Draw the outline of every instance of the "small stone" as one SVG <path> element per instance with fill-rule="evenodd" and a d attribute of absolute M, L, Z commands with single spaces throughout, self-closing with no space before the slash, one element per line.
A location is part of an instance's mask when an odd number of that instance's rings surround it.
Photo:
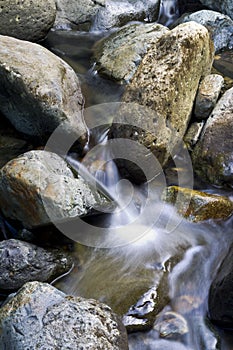
<path fill-rule="evenodd" d="M 189 151 L 191 151 L 199 139 L 204 126 L 204 122 L 193 122 L 189 127 L 184 137 L 184 141 Z"/>
<path fill-rule="evenodd" d="M 172 311 L 166 311 L 165 313 L 161 313 L 158 317 L 153 328 L 159 332 L 160 336 L 160 337 L 165 338 L 176 340 L 182 340 L 184 336 L 188 334 L 189 330 L 187 321 L 186 320 L 182 315 Z"/>
<path fill-rule="evenodd" d="M 199 119 L 204 119 L 208 118 L 211 112 L 215 106 L 217 102 L 219 96 L 224 83 L 224 78 L 220 75 L 215 74 L 211 74 L 211 75 L 206 76 L 202 81 L 199 87 L 195 103 L 195 107 L 194 112 L 196 118 Z"/>

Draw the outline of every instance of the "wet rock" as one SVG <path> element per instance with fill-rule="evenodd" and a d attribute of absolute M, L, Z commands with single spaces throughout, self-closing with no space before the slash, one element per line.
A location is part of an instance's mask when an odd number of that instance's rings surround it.
<path fill-rule="evenodd" d="M 210 219 L 226 219 L 233 214 L 233 203 L 227 197 L 210 194 L 186 188 L 182 188 L 177 186 L 170 186 L 164 191 L 163 198 L 165 201 L 174 205 L 179 214 L 183 216 L 189 220 L 189 221 L 196 222 L 202 221 Z"/>
<path fill-rule="evenodd" d="M 152 43 L 159 39 L 162 35 L 168 31 L 167 27 L 157 24 L 137 24 L 128 25 L 113 33 L 106 38 L 104 38 L 97 43 L 95 47 L 96 53 L 95 51 L 96 68 L 100 74 L 102 74 L 119 81 L 129 81 L 132 77 L 144 56 Z"/>
<path fill-rule="evenodd" d="M 175 340 L 184 341 L 189 331 L 188 323 L 187 322 L 185 318 L 180 314 L 176 312 L 172 311 L 167 311 L 158 316 L 153 328 L 154 329 L 158 331 L 161 338 L 165 338 Z"/>
<path fill-rule="evenodd" d="M 158 117 L 154 117 L 145 125 L 140 121 L 141 130 L 134 127 L 133 120 L 136 118 L 142 119 L 141 116 L 136 116 L 131 122 L 128 129 L 121 125 L 120 126 L 114 125 L 111 130 L 114 138 L 125 138 L 128 133 L 131 139 L 137 141 L 140 137 L 145 139 L 142 144 L 154 154 L 160 162 L 162 166 L 165 165 L 173 148 L 183 137 L 186 131 L 190 118 L 196 93 L 200 79 L 209 73 L 212 64 L 213 56 L 213 47 L 206 28 L 194 22 L 190 22 L 177 27 L 163 35 L 157 42 L 153 43 L 143 59 L 131 82 L 127 86 L 126 91 L 123 97 L 124 102 L 134 102 L 155 112 Z M 140 135 L 152 133 L 149 140 Z M 165 125 L 165 128 L 157 127 L 162 125 L 161 119 Z M 150 124 L 154 124 L 154 128 L 146 128 Z"/>
<path fill-rule="evenodd" d="M 92 30 L 98 31 L 107 30 L 113 27 L 120 27 L 131 21 L 148 21 L 152 22 L 157 20 L 159 11 L 160 1 L 158 0 L 110 0 L 105 0 L 105 7 L 100 8 L 95 18 L 92 28 Z"/>
<path fill-rule="evenodd" d="M 211 74 L 211 75 L 206 76 L 201 83 L 199 87 L 195 103 L 195 107 L 194 111 L 196 118 L 200 119 L 204 119 L 208 118 L 208 117 L 215 106 L 219 96 L 224 83 L 224 78 L 220 75 L 215 74 Z"/>
<path fill-rule="evenodd" d="M 190 125 L 184 137 L 184 141 L 189 151 L 191 151 L 195 145 L 198 141 L 204 126 L 204 122 L 203 121 L 201 122 L 195 122 Z"/>
<path fill-rule="evenodd" d="M 207 10 L 202 10 L 197 12 L 189 14 L 184 14 L 174 25 L 191 21 L 194 21 L 206 27 L 207 28 L 214 43 L 215 48 L 216 52 L 217 52 L 223 49 L 233 49 L 233 22 L 231 18 L 218 12 Z"/>
<path fill-rule="evenodd" d="M 209 311 L 210 319 L 215 323 L 220 326 L 224 328 L 233 328 L 233 292 L 232 294 L 233 287 L 233 267 L 232 260 L 233 246 L 232 244 L 219 269 L 215 278 L 212 283 L 210 290 L 209 297 Z"/>
<path fill-rule="evenodd" d="M 94 300 L 89 300 L 79 297 L 66 296 L 66 295 L 50 285 L 37 282 L 31 282 L 24 285 L 17 294 L 11 297 L 0 310 L 1 335 L 0 339 L 3 349 L 13 350 L 35 349 L 77 349 L 128 350 L 126 331 L 117 317 L 107 305 L 98 302 Z"/>
<path fill-rule="evenodd" d="M 44 38 L 50 29 L 53 25 L 55 19 L 56 13 L 56 7 L 55 0 L 21 0 L 17 1 L 13 0 L 1 1 L 0 14 L 0 34 L 14 37 L 19 39 L 31 41 L 38 41 Z"/>
<path fill-rule="evenodd" d="M 56 0 L 57 9 L 57 13 L 55 22 L 54 27 L 57 29 L 69 29 L 74 26 L 78 26 L 79 30 L 84 29 L 88 30 L 90 27 L 93 20 L 99 9 L 105 5 L 106 0 L 96 0 L 98 1 L 90 0 Z"/>
<path fill-rule="evenodd" d="M 37 280 L 37 281 L 46 282 L 51 281 L 69 271 L 72 266 L 72 259 L 67 255 L 58 250 L 50 250 L 41 248 L 29 243 L 13 239 L 0 242 L 0 288 L 9 290 L 12 289 L 17 289 L 23 286 L 24 283 Z"/>
<path fill-rule="evenodd" d="M 7 163 L 0 171 L 0 194 L 1 208 L 6 217 L 20 221 L 25 227 L 30 228 L 67 218 L 85 215 L 93 206 L 107 202 L 96 191 L 91 189 L 81 177 L 75 178 L 73 174 L 63 159 L 54 153 L 43 151 L 30 151 L 15 159 Z"/>
<path fill-rule="evenodd" d="M 218 11 L 222 13 L 226 14 L 232 18 L 233 20 L 233 5 L 232 0 L 200 0 L 202 4 L 208 7 L 213 10 Z"/>
<path fill-rule="evenodd" d="M 162 293 L 158 292 L 159 288 L 157 287 L 153 287 L 141 297 L 135 305 L 131 306 L 127 313 L 124 315 L 122 320 L 128 332 L 144 331 L 152 328 L 155 318 L 158 313 L 169 301 L 168 294 L 168 289 L 165 293 L 165 289 Z"/>
<path fill-rule="evenodd" d="M 82 117 L 80 112 L 83 105 L 83 99 L 78 78 L 72 68 L 59 58 L 41 46 L 5 36 L 0 36 L 0 78 L 1 82 L 0 91 L 0 110 L 10 121 L 17 130 L 23 133 L 31 136 L 44 137 L 52 133 L 63 121 L 67 121 L 67 128 L 75 131 L 81 136 L 84 143 L 86 139 L 86 127 L 83 122 Z"/>
<path fill-rule="evenodd" d="M 192 154 L 194 169 L 199 176 L 204 180 L 218 186 L 233 186 L 233 141 L 232 137 L 233 129 L 233 87 L 232 89 L 227 90 L 218 102 L 207 121 L 200 140 L 196 145 Z"/>
<path fill-rule="evenodd" d="M 32 147 L 25 141 L 21 139 L 13 137 L 14 136 L 5 136 L 0 133 L 0 168 L 4 166 L 7 162 L 21 154 L 31 149 Z"/>

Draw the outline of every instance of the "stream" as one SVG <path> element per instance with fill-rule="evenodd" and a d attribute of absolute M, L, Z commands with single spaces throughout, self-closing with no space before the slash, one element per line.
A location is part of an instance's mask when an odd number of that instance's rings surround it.
<path fill-rule="evenodd" d="M 84 170 L 89 172 L 91 177 L 98 179 L 100 189 L 116 201 L 118 209 L 86 218 L 83 227 L 99 227 L 104 234 L 100 244 L 77 240 L 73 254 L 77 264 L 69 275 L 57 282 L 56 286 L 68 294 L 97 299 L 108 304 L 117 313 L 123 317 L 140 298 L 154 287 L 160 296 L 162 308 L 157 311 L 174 311 L 184 318 L 188 331 L 182 339 L 182 343 L 160 337 L 156 327 L 144 332 L 136 332 L 129 334 L 129 349 L 134 350 L 178 349 L 209 350 L 232 350 L 233 339 L 231 335 L 210 326 L 208 319 L 208 307 L 207 303 L 209 288 L 227 248 L 232 242 L 232 219 L 222 223 L 208 222 L 201 224 L 192 224 L 178 216 L 173 208 L 160 200 L 163 189 L 170 183 L 175 184 L 181 181 L 159 173 L 153 183 L 136 186 L 123 179 L 105 147 L 107 130 L 99 129 L 89 132 L 92 143 L 87 150 Z M 71 65 L 81 79 L 86 109 L 99 105 L 104 109 L 104 104 L 119 102 L 125 87 L 99 76 L 95 70 L 95 64 L 92 60 L 94 43 L 107 33 L 91 33 L 59 30 L 50 32 L 44 45 Z M 176 1 L 162 2 L 160 22 L 167 25 L 171 24 L 179 14 Z M 221 67 L 221 56 L 216 63 L 216 68 L 225 69 L 224 73 L 232 76 L 231 65 L 224 65 L 230 54 L 224 53 Z M 223 193 L 221 191 L 194 179 L 194 188 L 200 188 L 206 192 Z M 90 169 L 94 159 L 108 163 L 101 171 Z M 81 165 L 74 154 L 69 154 L 68 162 L 78 171 Z M 162 300 L 163 291 L 167 292 L 169 299 Z M 186 163 L 181 159 L 181 169 L 186 167 Z M 231 192 L 224 191 L 225 195 L 232 196 Z M 116 231 L 119 238 L 115 242 Z M 217 344 L 219 337 L 221 345 Z M 100 145 L 92 149 L 93 145 Z M 184 181 L 188 180 L 185 174 Z"/>

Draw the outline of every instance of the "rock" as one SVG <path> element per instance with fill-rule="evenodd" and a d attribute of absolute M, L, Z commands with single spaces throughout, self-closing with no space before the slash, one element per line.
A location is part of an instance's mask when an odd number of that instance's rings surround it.
<path fill-rule="evenodd" d="M 0 310 L 1 335 L 0 340 L 3 349 L 13 350 L 38 349 L 66 349 L 68 350 L 79 349 L 92 350 L 90 349 L 111 350 L 128 350 L 126 331 L 120 321 L 107 305 L 98 302 L 94 300 L 89 300 L 79 297 L 66 296 L 66 295 L 50 285 L 37 282 L 29 282 L 22 287 L 19 292 L 9 299 Z"/>
<path fill-rule="evenodd" d="M 198 89 L 198 91 L 195 103 L 195 107 L 194 111 L 196 119 L 204 119 L 208 118 L 208 117 L 215 106 L 219 96 L 224 83 L 224 78 L 220 75 L 215 74 L 211 74 L 211 75 L 206 76 L 202 81 Z"/>
<path fill-rule="evenodd" d="M 200 122 L 195 122 L 190 125 L 184 137 L 184 142 L 190 152 L 193 148 L 198 141 L 204 126 L 204 121 Z"/>
<path fill-rule="evenodd" d="M 97 193 L 97 191 L 91 189 L 81 177 L 75 178 L 73 174 L 63 159 L 54 153 L 43 151 L 30 151 L 15 159 L 7 163 L 0 171 L 0 195 L 1 209 L 6 217 L 20 221 L 26 228 L 30 228 L 46 224 L 66 218 L 79 216 L 87 214 L 96 204 L 101 205 L 107 201 Z"/>
<path fill-rule="evenodd" d="M 11 36 L 19 39 L 31 41 L 38 41 L 44 39 L 50 29 L 53 25 L 55 19 L 56 13 L 56 7 L 55 0 L 21 0 L 17 1 L 13 0 L 1 0 L 0 15 L 0 34 L 2 35 Z"/>
<path fill-rule="evenodd" d="M 233 328 L 233 296 L 232 292 L 233 288 L 233 266 L 232 262 L 233 244 L 231 246 L 218 271 L 217 274 L 212 283 L 209 294 L 209 315 L 211 320 L 219 326 L 225 328 Z"/>
<path fill-rule="evenodd" d="M 162 35 L 168 31 L 167 27 L 157 24 L 148 24 L 138 23 L 125 26 L 116 32 L 113 33 L 109 36 L 99 41 L 95 46 L 95 52 L 96 68 L 100 74 L 102 74 L 119 81 L 129 81 L 132 77 L 144 56 L 152 43 L 159 39 Z"/>
<path fill-rule="evenodd" d="M 216 52 L 225 49 L 233 49 L 233 22 L 231 18 L 218 12 L 207 10 L 202 10 L 197 12 L 189 14 L 185 14 L 179 18 L 175 25 L 191 21 L 194 21 L 206 27 L 207 28 L 214 43 L 215 48 Z"/>
<path fill-rule="evenodd" d="M 199 141 L 196 145 L 192 154 L 193 164 L 195 172 L 204 180 L 218 186 L 233 186 L 233 141 L 232 137 L 233 129 L 233 87 L 232 89 L 227 90 L 218 102 L 207 121 L 201 137 Z"/>
<path fill-rule="evenodd" d="M 206 28 L 194 22 L 190 22 L 181 25 L 166 33 L 156 42 L 152 44 L 143 59 L 131 82 L 127 86 L 126 91 L 123 97 L 123 101 L 128 103 L 133 102 L 151 110 L 154 111 L 154 116 L 151 112 L 150 117 L 145 117 L 146 125 L 141 116 L 136 115 L 127 129 L 121 125 L 113 125 L 111 132 L 114 138 L 124 138 L 130 135 L 130 139 L 134 140 L 143 139 L 141 143 L 153 153 L 164 167 L 174 146 L 178 144 L 182 139 L 186 131 L 190 118 L 196 93 L 200 79 L 209 73 L 212 64 L 213 56 L 213 47 Z M 136 118 L 141 119 L 141 130 L 136 128 L 133 123 Z M 149 133 L 152 135 L 148 138 L 142 136 Z M 148 119 L 153 115 L 152 120 Z M 165 127 L 160 127 L 164 123 Z M 150 126 L 154 124 L 154 128 Z"/>
<path fill-rule="evenodd" d="M 79 80 L 72 68 L 59 58 L 46 49 L 39 45 L 4 36 L 0 36 L 0 110 L 10 121 L 17 130 L 25 134 L 42 138 L 49 135 L 64 121 L 66 121 L 71 131 L 76 131 L 78 135 L 82 135 L 82 142 L 86 142 L 86 127 L 82 119 L 81 112 L 83 104 L 83 98 L 81 92 Z"/>
<path fill-rule="evenodd" d="M 56 0 L 57 10 L 56 21 L 55 19 L 54 27 L 57 29 L 70 29 L 76 25 L 80 30 L 83 29 L 89 30 L 95 16 L 100 8 L 104 6 L 106 0 L 96 0 L 98 1 L 90 0 Z"/>
<path fill-rule="evenodd" d="M 226 219 L 233 214 L 233 202 L 226 197 L 217 195 L 209 194 L 202 192 L 186 188 L 182 188 L 177 186 L 170 186 L 164 191 L 163 198 L 165 201 L 174 205 L 179 214 L 188 219 L 189 221 L 196 222 L 202 221 L 210 219 Z"/>
<path fill-rule="evenodd" d="M 180 314 L 176 312 L 172 311 L 167 311 L 163 312 L 159 315 L 158 316 L 153 328 L 154 329 L 158 331 L 161 338 L 183 341 L 185 340 L 185 338 L 189 332 L 189 329 L 188 324 L 185 318 Z"/>
<path fill-rule="evenodd" d="M 6 136 L 0 134 L 0 168 L 4 166 L 7 162 L 21 154 L 29 150 L 30 150 L 31 146 L 25 141 L 21 139 L 6 135 Z"/>
<path fill-rule="evenodd" d="M 29 243 L 13 239 L 0 242 L 0 288 L 9 290 L 12 289 L 17 289 L 23 286 L 24 283 L 35 280 L 43 282 L 50 282 L 70 270 L 72 266 L 72 261 L 70 257 L 58 250 L 50 250 L 41 248 Z"/>
<path fill-rule="evenodd" d="M 159 12 L 160 0 L 105 0 L 105 7 L 100 8 L 95 18 L 92 28 L 93 31 L 99 31 L 108 30 L 114 27 L 120 27 L 126 24 L 131 21 L 148 21 L 152 22 L 157 20 Z"/>
<path fill-rule="evenodd" d="M 202 4 L 208 7 L 213 10 L 221 12 L 229 16 L 233 19 L 233 5 L 232 0 L 200 0 Z"/>

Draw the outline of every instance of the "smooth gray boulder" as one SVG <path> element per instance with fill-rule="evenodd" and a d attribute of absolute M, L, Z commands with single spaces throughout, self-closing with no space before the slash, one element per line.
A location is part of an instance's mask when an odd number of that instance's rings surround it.
<path fill-rule="evenodd" d="M 72 132 L 76 132 L 81 135 L 80 142 L 85 144 L 87 130 L 82 117 L 81 113 L 84 103 L 79 80 L 72 68 L 62 60 L 46 49 L 39 45 L 5 36 L 0 36 L 0 110 L 9 120 L 18 131 L 33 137 L 45 138 L 49 135 L 63 122 L 67 122 L 67 129 Z"/>
<path fill-rule="evenodd" d="M 233 132 L 233 87 L 225 92 L 218 102 L 207 121 L 200 139 L 196 145 L 192 154 L 193 164 L 195 172 L 204 180 L 216 186 L 233 187 L 233 140 L 232 136 Z"/>
<path fill-rule="evenodd" d="M 89 29 L 94 19 L 94 17 L 97 13 L 99 9 L 105 5 L 106 0 L 96 0 L 98 1 L 92 0 L 56 0 L 57 10 L 56 21 L 55 19 L 54 27 L 57 29 L 69 29 L 76 26 L 80 29 Z"/>
<path fill-rule="evenodd" d="M 126 331 L 121 322 L 108 306 L 92 299 L 86 299 L 79 297 L 66 296 L 66 295 L 50 285 L 37 282 L 29 282 L 20 289 L 17 294 L 11 296 L 0 310 L 0 326 L 1 330 L 0 341 L 2 350 L 15 350 L 36 349 L 40 350 L 44 349 L 48 350 L 61 349 L 71 350 L 76 349 L 91 350 L 95 349 L 106 350 L 127 350 L 128 348 Z"/>
<path fill-rule="evenodd" d="M 26 282 L 33 281 L 50 282 L 67 272 L 72 268 L 72 259 L 66 254 L 56 249 L 44 249 L 33 244 L 13 239 L 1 241 L 0 244 L 0 288 L 8 290 L 17 289 L 23 286 Z"/>
<path fill-rule="evenodd" d="M 200 24 L 205 26 L 208 30 L 214 43 L 215 48 L 216 52 L 225 49 L 233 49 L 233 20 L 229 17 L 218 12 L 213 11 L 209 10 L 202 10 L 200 11 L 189 14 L 184 14 L 175 24 L 179 24 L 194 21 Z"/>
<path fill-rule="evenodd" d="M 50 29 L 53 25 L 55 19 L 56 13 L 56 5 L 55 0 L 26 0 L 22 1 L 8 0 L 3 0 L 0 4 L 0 34 L 14 37 L 19 39 L 31 41 L 38 41 L 44 39 Z"/>
<path fill-rule="evenodd" d="M 208 118 L 208 117 L 215 106 L 216 104 L 222 88 L 224 84 L 224 79 L 221 75 L 215 74 L 210 74 L 205 77 L 202 81 L 198 89 L 194 110 L 195 117 L 198 119 L 204 119 Z"/>
<path fill-rule="evenodd" d="M 200 0 L 202 4 L 208 7 L 213 10 L 218 11 L 225 14 L 229 16 L 233 19 L 233 4 L 232 0 Z"/>
<path fill-rule="evenodd" d="M 100 206 L 104 203 L 106 203 L 106 199 L 99 194 L 95 189 L 91 189 L 84 179 L 79 176 L 79 178 L 75 178 L 72 172 L 63 159 L 55 153 L 40 150 L 28 152 L 9 162 L 0 170 L 0 195 L 1 209 L 6 217 L 20 221 L 26 228 L 30 228 L 62 220 L 62 219 L 85 215 L 95 206 Z"/>
<path fill-rule="evenodd" d="M 167 28 L 159 24 L 151 24 L 136 23 L 127 25 L 107 37 L 102 39 L 95 44 L 95 49 L 94 58 L 96 62 L 96 66 L 95 67 L 99 73 L 115 80 L 122 82 L 127 82 L 132 78 L 144 56 L 152 43 L 159 39 L 164 33 L 169 32 Z"/>
<path fill-rule="evenodd" d="M 160 2 L 159 0 L 105 0 L 105 6 L 99 9 L 93 23 L 92 30 L 95 31 L 99 31 L 108 30 L 114 27 L 120 27 L 126 24 L 131 21 L 142 21 L 153 22 L 157 20 L 159 12 Z"/>

